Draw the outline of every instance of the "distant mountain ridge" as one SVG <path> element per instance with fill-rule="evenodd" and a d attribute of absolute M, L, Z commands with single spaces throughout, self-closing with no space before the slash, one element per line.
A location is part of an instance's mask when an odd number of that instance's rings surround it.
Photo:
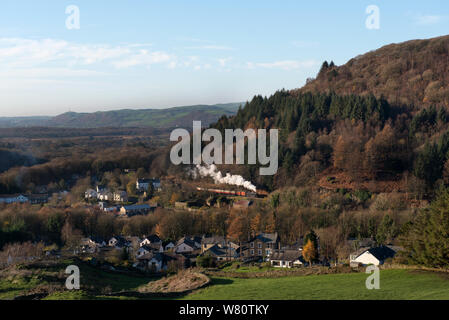
<path fill-rule="evenodd" d="M 89 128 L 112 127 L 144 127 L 161 128 L 184 127 L 191 127 L 193 120 L 202 121 L 203 126 L 206 126 L 217 121 L 223 115 L 230 116 L 234 115 L 243 103 L 230 103 L 226 104 L 206 105 L 198 105 L 168 108 L 166 109 L 127 109 L 89 113 L 68 112 L 54 117 L 22 117 L 0 118 L 0 128 L 23 127 L 50 127 L 73 128 Z"/>

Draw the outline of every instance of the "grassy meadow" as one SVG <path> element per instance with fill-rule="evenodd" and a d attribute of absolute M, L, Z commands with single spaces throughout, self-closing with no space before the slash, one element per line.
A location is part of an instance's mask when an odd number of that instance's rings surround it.
<path fill-rule="evenodd" d="M 359 300 L 376 300 L 380 299 L 389 300 L 442 299 L 449 299 L 449 274 L 438 273 L 423 271 L 403 270 L 380 270 L 380 290 L 366 290 L 365 281 L 369 274 L 361 273 L 319 275 L 273 278 L 258 278 L 250 279 L 217 277 L 212 279 L 212 285 L 187 296 L 183 299 L 204 300 L 220 300 L 235 299 L 250 300 L 254 299 L 283 300 Z"/>

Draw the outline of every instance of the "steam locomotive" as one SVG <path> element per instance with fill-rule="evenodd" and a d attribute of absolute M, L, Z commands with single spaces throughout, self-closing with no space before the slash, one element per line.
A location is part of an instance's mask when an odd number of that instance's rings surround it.
<path fill-rule="evenodd" d="M 250 191 L 237 191 L 229 190 L 217 189 L 213 189 L 198 187 L 196 188 L 198 191 L 202 191 L 214 193 L 228 195 L 237 196 L 250 197 L 254 197 L 254 198 L 259 196 L 263 197 L 267 195 L 267 193 L 263 191 L 254 192 Z"/>

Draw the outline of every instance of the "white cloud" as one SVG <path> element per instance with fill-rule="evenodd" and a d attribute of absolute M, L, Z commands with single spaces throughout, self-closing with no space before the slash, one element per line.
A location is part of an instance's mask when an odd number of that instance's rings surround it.
<path fill-rule="evenodd" d="M 117 68 L 124 68 L 136 66 L 140 65 L 144 65 L 149 66 L 153 64 L 168 63 L 168 66 L 173 66 L 172 61 L 175 58 L 166 53 L 162 52 L 150 52 L 147 50 L 140 50 L 140 52 L 136 54 L 131 55 L 125 59 L 113 62 L 113 65 Z"/>
<path fill-rule="evenodd" d="M 71 43 L 63 40 L 51 39 L 44 39 L 0 38 L 0 69 L 22 68 L 26 68 L 30 70 L 30 74 L 33 74 L 32 69 L 41 68 L 53 68 L 55 72 L 60 71 L 62 75 L 68 75 L 67 68 L 75 68 L 78 66 L 83 66 L 104 63 L 111 65 L 117 68 L 123 68 L 141 65 L 164 64 L 173 67 L 173 61 L 177 61 L 175 56 L 161 51 L 151 51 L 145 48 L 151 45 L 140 43 L 114 46 L 101 44 L 83 44 Z"/>
<path fill-rule="evenodd" d="M 8 79 L 13 78 L 36 78 L 43 79 L 41 78 L 75 77 L 81 77 L 104 76 L 108 73 L 96 71 L 83 69 L 57 68 L 15 68 L 13 69 L 4 69 L 0 70 L 0 78 L 4 78 Z"/>
<path fill-rule="evenodd" d="M 247 66 L 249 69 L 253 69 L 259 67 L 259 68 L 276 69 L 288 70 L 301 69 L 311 68 L 317 66 L 318 62 L 314 60 L 299 61 L 295 60 L 281 60 L 283 61 L 279 61 L 260 63 L 249 62 L 248 61 Z"/>

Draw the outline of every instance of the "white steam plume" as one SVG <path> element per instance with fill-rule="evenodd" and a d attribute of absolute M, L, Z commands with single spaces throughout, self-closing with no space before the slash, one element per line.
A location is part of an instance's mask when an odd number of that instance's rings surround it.
<path fill-rule="evenodd" d="M 232 185 L 241 186 L 256 193 L 256 187 L 250 181 L 246 181 L 242 176 L 238 175 L 231 175 L 230 173 L 226 173 L 226 176 L 223 176 L 221 172 L 217 168 L 214 164 L 211 165 L 206 167 L 200 165 L 196 165 L 196 170 L 194 170 L 193 175 L 195 177 L 197 176 L 197 172 L 202 178 L 208 176 L 213 178 L 214 182 L 217 184 L 225 184 Z"/>

